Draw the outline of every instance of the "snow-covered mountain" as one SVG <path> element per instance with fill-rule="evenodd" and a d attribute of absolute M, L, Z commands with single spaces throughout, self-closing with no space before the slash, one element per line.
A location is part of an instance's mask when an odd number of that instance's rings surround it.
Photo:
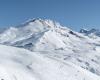
<path fill-rule="evenodd" d="M 100 80 L 100 41 L 99 37 L 98 40 L 96 39 L 91 38 L 87 36 L 84 36 L 89 32 L 86 30 L 81 30 L 81 33 L 79 33 L 68 28 L 60 25 L 60 24 L 51 20 L 33 19 L 32 19 L 18 26 L 14 27 L 10 27 L 10 28 L 5 30 L 0 33 L 0 44 L 3 44 L 0 46 L 4 48 L 2 52 L 2 48 L 0 48 L 1 54 L 2 56 L 5 52 L 5 57 L 6 53 L 5 51 L 7 51 L 7 56 L 16 58 L 18 53 L 18 57 L 16 60 L 18 59 L 19 60 L 21 59 L 23 61 L 18 61 L 22 64 L 23 64 L 24 61 L 30 60 L 34 61 L 33 63 L 38 66 L 43 64 L 43 66 L 35 68 L 34 67 L 34 65 L 32 69 L 34 73 L 30 74 L 29 76 L 33 75 L 33 77 L 38 75 L 39 79 L 33 79 L 32 77 L 32 80 L 74 80 Z M 34 60 L 35 55 L 38 56 L 44 56 L 43 59 L 39 60 L 39 58 L 35 60 Z M 22 50 L 23 54 L 23 55 L 20 56 L 20 51 L 16 51 L 18 50 L 16 49 L 21 48 L 23 48 L 19 50 Z M 25 57 L 24 54 L 26 55 L 26 54 L 30 55 L 30 54 L 27 53 L 31 53 L 32 57 Z M 64 68 L 60 70 L 60 72 L 58 66 Z M 9 48 L 11 49 L 7 49 L 12 51 L 10 52 L 5 49 Z M 94 33 L 92 29 L 90 33 Z M 58 75 L 62 75 L 60 77 L 56 76 Z M 43 71 L 39 72 L 39 71 L 43 69 Z M 16 79 L 19 80 L 24 80 L 22 79 Z M 13 48 L 13 47 L 17 47 L 19 48 Z M 69 74 L 71 76 L 68 78 Z M 2 45 L 6 45 L 7 46 L 2 46 Z M 12 49 L 14 49 L 14 53 Z M 27 52 L 27 49 L 28 50 L 30 51 Z M 26 64 L 23 65 L 24 67 Z M 34 72 L 34 70 L 35 70 L 37 71 Z M 25 50 L 24 53 L 23 50 L 24 50 Z M 12 61 L 12 59 L 9 60 Z M 6 63 L 9 64 L 9 63 L 10 62 Z M 13 63 L 16 64 L 16 62 Z M 70 67 L 68 66 L 69 64 L 70 66 Z M 12 47 L 9 46 L 14 46 Z M 44 62 L 47 61 L 46 63 Z M 47 68 L 46 70 L 44 69 Z M 82 77 L 81 79 L 79 78 Z M 55 63 L 57 62 L 57 64 Z M 49 73 L 50 71 L 50 75 Z M 23 74 L 22 72 L 21 74 Z"/>
<path fill-rule="evenodd" d="M 84 33 L 83 34 L 90 37 L 91 38 L 96 39 L 100 37 L 100 30 L 94 28 L 89 30 L 85 29 L 81 29 L 80 32 L 80 33 Z"/>

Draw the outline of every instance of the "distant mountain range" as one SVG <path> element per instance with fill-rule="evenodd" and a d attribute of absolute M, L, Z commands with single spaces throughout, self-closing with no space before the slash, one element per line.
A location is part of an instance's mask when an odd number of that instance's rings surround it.
<path fill-rule="evenodd" d="M 82 30 L 81 28 L 80 33 L 84 33 L 83 34 L 92 38 L 100 37 L 100 30 L 94 28 L 89 30 L 83 29 Z"/>

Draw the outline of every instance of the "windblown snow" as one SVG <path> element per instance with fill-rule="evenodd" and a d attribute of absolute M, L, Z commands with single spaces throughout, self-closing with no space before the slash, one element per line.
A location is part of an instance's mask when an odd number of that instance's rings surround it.
<path fill-rule="evenodd" d="M 0 79 L 3 80 L 100 80 L 100 40 L 98 35 L 98 38 L 96 39 L 92 38 L 86 35 L 84 35 L 84 31 L 83 31 L 80 33 L 74 31 L 66 27 L 61 26 L 59 23 L 49 20 L 36 19 L 32 19 L 24 23 L 19 26 L 13 27 L 11 27 L 5 30 L 1 31 L 0 36 Z"/>

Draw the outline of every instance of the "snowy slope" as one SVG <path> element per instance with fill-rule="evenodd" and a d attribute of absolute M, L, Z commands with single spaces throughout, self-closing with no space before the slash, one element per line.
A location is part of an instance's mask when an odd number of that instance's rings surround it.
<path fill-rule="evenodd" d="M 91 38 L 80 33 L 74 31 L 66 27 L 61 26 L 59 23 L 49 20 L 36 19 L 32 19 L 24 23 L 19 26 L 15 27 L 10 27 L 10 28 L 6 30 L 1 33 L 0 34 L 0 44 L 17 47 L 26 49 L 36 53 L 40 55 L 54 59 L 56 59 L 58 62 L 63 63 L 69 64 L 70 63 L 71 67 L 73 64 L 76 70 L 76 66 L 79 70 L 81 67 L 82 71 L 90 72 L 89 73 L 89 74 L 93 74 L 99 76 L 100 76 L 100 38 L 96 39 Z M 64 79 L 56 79 L 59 80 L 66 80 Z M 80 74 L 76 73 L 74 73 L 78 75 Z M 75 70 L 73 69 L 71 68 L 71 70 Z M 87 72 L 86 74 L 83 75 L 87 75 Z M 70 70 L 69 67 L 68 70 Z M 67 72 L 70 73 L 70 71 Z M 51 62 L 50 64 L 52 65 Z M 68 73 L 63 73 L 66 74 Z M 82 79 L 84 80 L 83 77 Z M 74 79 L 77 80 L 79 79 Z M 71 80 L 70 78 L 69 80 Z M 49 73 L 49 70 L 48 71 Z"/>
<path fill-rule="evenodd" d="M 67 62 L 63 62 L 56 59 L 46 57 L 42 55 L 36 54 L 38 53 L 31 52 L 27 50 L 23 49 L 20 49 L 13 47 L 8 46 L 0 45 L 0 79 L 3 80 L 100 80 L 100 77 L 94 74 L 90 73 L 90 72 L 83 69 L 74 65 L 74 64 Z"/>

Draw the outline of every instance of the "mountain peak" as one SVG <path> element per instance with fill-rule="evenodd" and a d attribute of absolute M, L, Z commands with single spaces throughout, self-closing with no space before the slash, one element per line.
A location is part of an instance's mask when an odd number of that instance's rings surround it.
<path fill-rule="evenodd" d="M 28 19 L 25 23 L 33 22 L 38 21 L 44 20 L 40 18 L 30 18 L 32 19 Z"/>
<path fill-rule="evenodd" d="M 35 18 L 33 18 L 28 20 L 23 24 L 20 26 L 25 25 L 23 26 L 31 24 L 31 25 L 34 24 L 32 25 L 37 24 L 45 26 L 46 29 L 46 27 L 49 28 L 47 27 L 51 28 L 61 27 L 61 26 L 58 22 L 48 19 Z"/>

